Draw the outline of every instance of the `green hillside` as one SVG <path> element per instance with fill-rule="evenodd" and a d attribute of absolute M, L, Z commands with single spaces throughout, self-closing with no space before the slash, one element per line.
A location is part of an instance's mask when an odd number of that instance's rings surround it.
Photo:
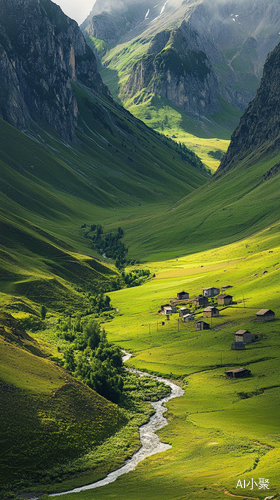
<path fill-rule="evenodd" d="M 150 268 L 155 274 L 153 280 L 138 288 L 117 291 L 111 294 L 111 299 L 118 305 L 120 313 L 107 327 L 109 338 L 132 352 L 128 365 L 172 378 L 185 388 L 185 396 L 168 402 L 168 426 L 159 431 L 162 441 L 173 445 L 168 451 L 145 459 L 133 472 L 123 476 L 114 483 L 104 487 L 79 493 L 79 500 L 116 498 L 125 500 L 129 497 L 139 500 L 146 498 L 171 500 L 184 498 L 223 500 L 230 497 L 263 499 L 267 497 L 278 498 L 279 494 L 279 374 L 279 271 L 280 251 L 279 224 L 242 241 L 176 259 L 151 263 Z M 202 292 L 202 287 L 231 285 L 227 292 L 233 296 L 234 304 L 227 307 L 219 306 L 219 317 L 205 320 L 211 323 L 211 330 L 195 331 L 195 322 L 178 323 L 178 314 L 173 314 L 168 322 L 158 311 L 161 305 L 175 299 L 178 291 L 187 290 L 192 298 Z M 256 336 L 256 341 L 247 345 L 244 351 L 234 351 L 229 348 L 238 329 L 247 329 Z M 251 371 L 251 376 L 243 379 L 230 380 L 225 377 L 225 371 L 243 366 Z M 275 322 L 263 323 L 256 322 L 256 312 L 262 308 L 271 308 L 276 314 Z M 195 308 L 189 303 L 196 320 L 203 318 L 203 308 Z M 260 478 L 268 480 L 268 489 L 259 490 Z M 77 495 L 66 494 L 64 498 L 74 500 Z M 237 487 L 239 480 L 245 488 Z"/>
<path fill-rule="evenodd" d="M 22 295 L 48 302 L 54 300 L 48 296 L 53 289 L 54 297 L 62 294 L 59 300 L 67 301 L 69 283 L 86 286 L 89 282 L 105 281 L 114 271 L 103 267 L 91 258 L 97 255 L 83 235 L 80 228 L 84 224 L 110 223 L 110 227 L 117 229 L 119 218 L 144 217 L 155 209 L 162 210 L 205 182 L 208 175 L 203 166 L 192 156 L 193 167 L 180 158 L 180 150 L 175 151 L 171 141 L 162 143 L 159 136 L 139 122 L 121 108 L 112 103 L 95 98 L 84 89 L 77 88 L 82 124 L 87 133 L 79 132 L 80 146 L 70 146 L 41 130 L 35 129 L 31 138 L 1 120 L 0 124 L 1 132 L 1 176 L 0 199 L 2 244 L 1 265 L 4 280 L 1 292 Z M 107 114 L 111 125 L 107 124 Z"/>
<path fill-rule="evenodd" d="M 93 481 L 116 467 L 140 446 L 137 429 L 152 411 L 148 404 L 132 415 L 123 412 L 72 377 L 56 363 L 63 364 L 63 349 L 67 349 L 67 341 L 59 335 L 59 322 L 77 316 L 99 318 L 93 306 L 95 297 L 110 289 L 113 282 L 121 280 L 112 260 L 102 257 L 93 247 L 82 228 L 101 223 L 105 232 L 116 231 L 121 220 L 133 217 L 142 218 L 154 211 L 163 210 L 207 181 L 209 174 L 198 159 L 152 131 L 107 97 L 98 96 L 85 87 L 76 85 L 75 90 L 80 111 L 79 144 L 68 145 L 43 124 L 35 126 L 26 135 L 0 119 L 0 226 L 1 238 L 0 261 L 1 285 L 0 296 L 1 312 L 0 338 L 1 346 L 1 441 L 4 452 L 1 459 L 1 493 L 9 498 L 9 491 L 25 488 L 30 489 L 31 484 L 44 485 L 55 479 L 56 483 L 76 474 L 81 482 Z M 48 318 L 46 324 L 40 317 L 41 305 L 47 308 Z M 111 434 L 122 450 L 118 455 L 114 451 L 114 441 L 107 441 Z"/>
<path fill-rule="evenodd" d="M 1 492 L 8 485 L 12 488 L 22 487 L 31 481 L 43 484 L 50 480 L 50 472 L 53 468 L 75 459 L 110 436 L 126 423 L 126 419 L 120 412 L 117 406 L 109 402 L 73 378 L 70 374 L 50 360 L 52 352 L 45 344 L 29 336 L 19 322 L 11 314 L 0 312 L 0 378 L 1 400 L 0 414 L 1 426 L 0 438 L 1 444 Z"/>
<path fill-rule="evenodd" d="M 262 147 L 240 163 L 231 171 L 219 177 L 214 176 L 203 189 L 199 189 L 176 204 L 168 211 L 163 214 L 158 214 L 138 223 L 137 227 L 129 221 L 123 223 L 127 235 L 126 241 L 131 250 L 132 255 L 137 254 L 137 247 L 141 244 L 142 253 L 148 261 L 177 257 L 206 249 L 221 246 L 239 240 L 279 222 L 279 215 L 278 195 L 279 189 L 279 174 L 264 180 L 264 175 L 275 165 L 279 163 L 279 155 L 277 150 L 263 155 L 263 147 Z"/>

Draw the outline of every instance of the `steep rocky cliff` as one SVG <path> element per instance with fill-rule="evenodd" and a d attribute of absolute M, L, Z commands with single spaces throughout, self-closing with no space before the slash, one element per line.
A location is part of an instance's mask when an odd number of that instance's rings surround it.
<path fill-rule="evenodd" d="M 136 104 L 143 101 L 143 92 L 137 96 L 139 89 L 144 89 L 147 97 L 151 94 L 157 94 L 168 99 L 173 104 L 179 107 L 188 113 L 201 115 L 219 112 L 221 109 L 218 97 L 220 93 L 220 85 L 212 63 L 206 52 L 211 53 L 212 59 L 221 60 L 219 54 L 212 43 L 201 35 L 184 21 L 178 29 L 158 33 L 152 40 L 146 55 L 135 65 L 127 82 L 122 91 L 121 96 L 131 98 L 135 95 L 134 101 Z"/>
<path fill-rule="evenodd" d="M 83 36 L 76 22 L 65 16 L 60 7 L 48 0 L 0 0 L 0 116 L 17 128 L 22 129 L 28 128 L 33 121 L 37 123 L 43 121 L 52 128 L 66 141 L 76 141 L 75 130 L 77 126 L 78 108 L 76 98 L 71 86 L 71 82 L 81 82 L 98 92 L 108 92 L 102 81 L 97 69 L 95 56 L 86 44 Z"/>
<path fill-rule="evenodd" d="M 146 0 L 139 2 L 139 0 L 125 0 L 115 3 L 102 0 L 97 0 L 94 5 L 92 10 L 88 17 L 81 26 L 81 28 L 87 36 L 91 36 L 95 38 L 104 40 L 107 44 L 116 44 L 121 37 L 134 28 L 139 25 L 154 6 L 154 2 L 151 0 Z"/>
<path fill-rule="evenodd" d="M 208 116 L 219 111 L 221 98 L 239 111 L 244 111 L 256 92 L 262 73 L 263 65 L 267 55 L 278 43 L 280 6 L 279 0 L 270 0 L 269 4 L 264 0 L 230 0 L 161 0 L 157 2 L 134 0 L 121 0 L 117 2 L 110 0 L 97 0 L 91 13 L 82 26 L 85 36 L 94 38 L 92 42 L 94 48 L 97 38 L 110 44 L 99 53 L 106 70 L 117 72 L 118 83 L 108 74 L 108 85 L 112 84 L 112 92 L 117 92 L 118 97 L 127 105 L 145 102 L 147 94 L 158 93 L 189 114 Z M 171 38 L 165 42 L 171 46 L 155 47 L 156 40 L 167 38 L 166 30 Z M 207 76 L 198 73 L 197 68 L 207 67 Z M 183 71 L 182 67 L 192 65 L 192 71 Z M 184 22 L 190 26 L 188 34 L 184 26 Z M 176 43 L 181 37 L 182 49 Z"/>
<path fill-rule="evenodd" d="M 210 37 L 224 59 L 224 66 L 217 67 L 219 78 L 222 83 L 222 95 L 226 100 L 239 109 L 244 110 L 255 95 L 258 84 L 262 75 L 263 67 L 267 54 L 278 44 L 279 34 L 279 22 L 280 6 L 278 0 L 248 0 L 241 2 L 237 0 L 226 1 L 222 0 L 203 0 L 196 8 L 190 16 L 190 23 L 199 33 Z"/>
<path fill-rule="evenodd" d="M 249 105 L 245 113 L 241 118 L 239 125 L 233 133 L 228 151 L 224 157 L 217 172 L 218 175 L 232 168 L 245 158 L 252 154 L 262 154 L 268 151 L 280 150 L 280 124 L 279 120 L 280 112 L 280 43 L 269 56 L 265 64 L 263 76 L 255 98 Z"/>

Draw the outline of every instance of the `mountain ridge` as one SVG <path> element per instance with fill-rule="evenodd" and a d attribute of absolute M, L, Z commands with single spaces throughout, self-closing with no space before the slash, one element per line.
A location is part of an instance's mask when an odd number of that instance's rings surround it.
<path fill-rule="evenodd" d="M 19 129 L 24 130 L 31 128 L 32 121 L 38 124 L 43 121 L 51 128 L 55 130 L 66 142 L 77 142 L 75 131 L 78 126 L 78 107 L 74 92 L 71 86 L 72 82 L 80 81 L 96 91 L 110 94 L 107 88 L 103 84 L 97 69 L 96 61 L 91 51 L 87 46 L 76 22 L 65 16 L 60 7 L 48 0 L 37 2 L 30 0 L 1 0 L 0 9 L 1 16 L 0 23 L 0 76 L 2 83 L 0 103 L 0 116 Z"/>
<path fill-rule="evenodd" d="M 230 144 L 227 152 L 223 158 L 217 172 L 217 176 L 232 168 L 246 157 L 253 153 L 255 149 L 263 147 L 263 155 L 279 149 L 280 141 L 280 133 L 279 122 L 277 118 L 279 112 L 280 94 L 278 85 L 280 74 L 280 44 L 278 44 L 274 50 L 268 55 L 264 68 L 263 76 L 256 95 L 241 118 L 240 123 L 232 135 Z"/>
<path fill-rule="evenodd" d="M 201 128 L 205 126 L 204 117 L 215 122 L 217 113 L 222 128 L 229 126 L 232 132 L 237 124 L 233 119 L 234 126 L 228 124 L 218 101 L 222 99 L 236 110 L 244 111 L 254 96 L 261 77 L 263 65 L 267 55 L 277 44 L 279 37 L 277 23 L 279 8 L 278 2 L 273 0 L 268 8 L 263 0 L 242 3 L 237 0 L 229 3 L 222 1 L 213 3 L 207 0 L 194 2 L 190 1 L 171 0 L 167 2 L 159 2 L 157 6 L 158 14 L 153 14 L 154 5 L 146 3 L 142 13 L 142 21 L 137 21 L 139 13 L 133 10 L 136 2 L 122 2 L 115 10 L 111 2 L 106 2 L 101 11 L 101 2 L 96 2 L 96 8 L 81 26 L 87 40 L 103 64 L 102 75 L 115 98 L 119 98 L 125 106 L 138 116 L 137 105 L 146 106 L 147 110 L 146 114 L 142 112 L 141 117 L 147 124 L 155 122 L 148 117 L 153 111 L 149 104 L 152 98 L 160 95 L 165 97 L 190 117 L 194 117 Z M 141 83 L 148 82 L 151 74 L 151 68 L 148 64 L 151 44 L 157 35 L 167 30 L 176 32 L 186 21 L 191 29 L 196 31 L 203 42 L 204 51 L 213 76 L 213 85 L 207 85 L 207 79 L 204 79 L 203 88 L 199 85 L 195 103 L 185 110 L 185 102 L 194 99 L 193 86 L 188 84 L 188 75 L 180 76 L 180 84 L 176 85 L 179 74 L 171 81 L 172 92 L 170 99 L 167 90 L 169 83 L 166 73 L 162 72 L 158 77 L 158 86 L 141 87 Z M 120 12 L 124 15 L 130 15 L 135 22 L 135 27 L 128 23 L 114 40 L 106 38 L 106 20 L 104 16 L 107 11 L 111 21 L 115 17 L 116 24 Z M 214 88 L 216 107 L 200 106 L 202 91 L 205 103 L 212 101 Z M 161 58 L 163 53 L 161 48 L 154 57 Z M 169 48 L 173 49 L 178 57 L 176 46 L 171 43 Z M 147 7 L 151 10 L 146 17 L 143 13 Z M 209 135 L 211 138 L 211 126 L 209 122 Z"/>

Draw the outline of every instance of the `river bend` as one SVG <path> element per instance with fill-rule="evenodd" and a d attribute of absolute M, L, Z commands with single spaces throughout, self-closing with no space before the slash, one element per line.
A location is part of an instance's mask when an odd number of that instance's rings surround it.
<path fill-rule="evenodd" d="M 71 493 L 78 493 L 84 491 L 101 487 L 114 482 L 119 477 L 135 469 L 138 463 L 139 463 L 151 455 L 165 451 L 171 448 L 171 446 L 161 442 L 159 437 L 155 432 L 161 428 L 168 424 L 167 420 L 164 416 L 164 412 L 166 411 L 165 403 L 174 398 L 183 396 L 184 392 L 183 389 L 167 379 L 151 375 L 147 373 L 132 369 L 127 369 L 130 371 L 138 374 L 141 376 L 147 376 L 158 380 L 170 386 L 171 392 L 169 396 L 167 396 L 156 402 L 151 402 L 155 412 L 147 424 L 142 425 L 139 429 L 140 440 L 142 446 L 122 467 L 108 474 L 105 478 L 94 483 L 65 492 L 48 495 L 51 497 L 60 496 Z M 126 352 L 123 361 L 128 360 L 131 355 Z M 38 500 L 34 498 L 31 500 Z"/>

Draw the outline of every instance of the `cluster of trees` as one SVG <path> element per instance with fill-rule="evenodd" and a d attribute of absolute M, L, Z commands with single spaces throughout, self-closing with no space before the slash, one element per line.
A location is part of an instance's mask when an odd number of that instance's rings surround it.
<path fill-rule="evenodd" d="M 112 233 L 112 232 L 105 234 L 101 225 L 99 224 L 92 224 L 89 229 L 84 234 L 85 237 L 90 239 L 92 248 L 96 250 L 99 254 L 104 255 L 108 258 L 115 260 L 115 264 L 118 269 L 124 268 L 127 263 L 127 256 L 128 250 L 125 246 L 121 241 L 124 233 L 121 227 L 118 228 L 116 233 Z M 85 224 L 81 227 L 84 229 L 87 227 Z"/>
<path fill-rule="evenodd" d="M 102 301 L 97 300 L 97 304 L 94 308 L 90 308 L 83 312 L 83 317 L 81 314 L 76 316 L 72 318 L 71 315 L 62 320 L 59 320 L 58 325 L 60 331 L 58 335 L 68 341 L 72 342 L 77 350 L 83 350 L 88 344 L 89 340 L 88 340 L 91 335 L 88 330 L 88 324 L 86 321 L 86 316 L 95 312 L 98 312 L 106 310 L 111 310 L 112 308 L 110 304 L 110 299 L 107 295 Z M 89 296 L 89 301 L 93 301 L 96 299 Z M 101 310 L 99 305 L 105 306 Z"/>
<path fill-rule="evenodd" d="M 150 276 L 151 272 L 147 269 L 135 269 L 130 272 L 125 274 L 124 270 L 121 275 L 124 282 L 127 287 L 131 287 L 138 286 L 145 282 Z"/>
<path fill-rule="evenodd" d="M 82 335 L 77 336 L 74 343 L 64 352 L 64 362 L 65 368 L 72 372 L 74 376 L 104 397 L 115 403 L 118 403 L 122 394 L 124 384 L 122 372 L 122 354 L 120 348 L 109 343 L 107 339 L 105 331 L 101 332 L 98 323 L 91 319 L 83 329 Z"/>
<path fill-rule="evenodd" d="M 110 297 L 102 292 L 95 296 L 90 295 L 89 297 L 89 301 L 92 307 L 91 308 L 91 314 L 94 313 L 101 313 L 105 311 L 109 311 L 112 310 L 111 301 Z"/>

